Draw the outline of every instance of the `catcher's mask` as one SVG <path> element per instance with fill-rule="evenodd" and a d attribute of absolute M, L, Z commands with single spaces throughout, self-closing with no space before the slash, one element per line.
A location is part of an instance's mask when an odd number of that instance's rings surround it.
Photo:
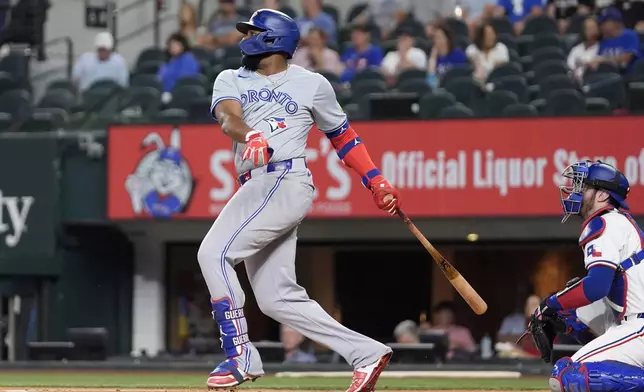
<path fill-rule="evenodd" d="M 568 184 L 560 186 L 560 195 L 564 216 L 561 223 L 566 222 L 571 215 L 576 215 L 580 213 L 583 200 L 583 193 L 589 186 L 606 191 L 611 197 L 618 204 L 620 208 L 629 209 L 629 207 L 625 200 L 630 189 L 628 180 L 621 172 L 612 166 L 600 161 L 581 161 L 570 165 L 564 169 L 562 176 L 571 180 Z"/>

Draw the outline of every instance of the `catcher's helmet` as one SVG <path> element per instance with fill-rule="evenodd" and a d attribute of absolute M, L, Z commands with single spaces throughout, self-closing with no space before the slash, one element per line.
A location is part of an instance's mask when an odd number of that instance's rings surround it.
<path fill-rule="evenodd" d="M 300 33 L 296 23 L 292 18 L 281 12 L 268 9 L 260 9 L 253 14 L 248 22 L 238 22 L 236 25 L 237 30 L 246 35 L 250 31 L 257 31 L 260 33 L 244 39 L 240 42 L 240 46 L 241 50 L 244 55 L 258 55 L 283 52 L 287 54 L 287 58 L 292 58 L 300 39 Z"/>
<path fill-rule="evenodd" d="M 581 209 L 581 205 L 583 198 L 583 192 L 588 186 L 606 191 L 622 209 L 629 209 L 626 198 L 630 189 L 629 183 L 625 175 L 611 165 L 598 161 L 594 162 L 588 161 L 581 161 L 567 167 L 562 174 L 565 177 L 571 179 L 571 184 L 560 187 L 561 200 L 564 213 L 564 223 L 570 215 L 579 214 Z"/>

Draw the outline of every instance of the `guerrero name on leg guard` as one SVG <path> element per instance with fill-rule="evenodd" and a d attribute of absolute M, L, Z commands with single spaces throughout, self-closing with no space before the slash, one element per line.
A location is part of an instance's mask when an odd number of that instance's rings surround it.
<path fill-rule="evenodd" d="M 232 139 L 235 167 L 240 187 L 223 209 L 201 243 L 197 258 L 210 294 L 214 318 L 219 326 L 223 351 L 227 358 L 210 373 L 206 385 L 212 389 L 233 387 L 264 374 L 262 362 L 257 350 L 248 338 L 248 327 L 243 311 L 245 296 L 233 267 L 243 261 L 259 307 L 264 314 L 340 354 L 355 370 L 348 392 L 371 392 L 391 356 L 391 349 L 383 344 L 343 326 L 329 315 L 295 281 L 295 253 L 298 227 L 311 207 L 314 194 L 312 175 L 306 165 L 305 152 L 307 136 L 314 124 L 327 136 L 342 161 L 359 175 L 365 188 L 370 191 L 377 207 L 392 215 L 396 214 L 401 204 L 399 192 L 390 185 L 373 162 L 359 136 L 351 127 L 337 100 L 331 84 L 321 75 L 287 63 L 297 48 L 300 38 L 298 27 L 290 17 L 278 11 L 262 9 L 255 12 L 248 22 L 238 22 L 235 28 L 246 36 L 239 44 L 242 54 L 242 68 L 220 72 L 214 83 L 210 112 L 221 125 L 222 131 Z"/>

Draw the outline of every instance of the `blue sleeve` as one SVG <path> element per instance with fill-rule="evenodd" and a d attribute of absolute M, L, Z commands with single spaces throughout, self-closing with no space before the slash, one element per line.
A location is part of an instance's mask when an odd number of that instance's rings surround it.
<path fill-rule="evenodd" d="M 623 48 L 625 52 L 630 53 L 637 55 L 640 50 L 640 40 L 638 35 L 632 31 L 628 31 L 622 36 L 623 42 Z"/>
<path fill-rule="evenodd" d="M 615 274 L 615 268 L 605 265 L 597 265 L 590 268 L 586 276 L 579 283 L 548 298 L 546 302 L 548 306 L 556 310 L 566 310 L 575 309 L 587 305 L 605 297 L 609 294 L 610 290 Z"/>
<path fill-rule="evenodd" d="M 191 54 L 187 60 L 185 65 L 185 69 L 184 73 L 188 75 L 192 75 L 197 74 L 200 72 L 200 65 L 197 59 Z"/>

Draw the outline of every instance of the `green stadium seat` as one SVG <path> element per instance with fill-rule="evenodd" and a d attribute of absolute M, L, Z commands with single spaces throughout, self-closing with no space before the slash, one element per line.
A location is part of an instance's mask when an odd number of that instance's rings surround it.
<path fill-rule="evenodd" d="M 446 119 L 471 118 L 475 117 L 474 116 L 474 112 L 468 107 L 462 104 L 458 103 L 456 104 L 442 109 L 440 113 L 439 118 Z"/>
<path fill-rule="evenodd" d="M 423 96 L 425 94 L 430 92 L 431 88 L 428 84 L 426 78 L 413 78 L 404 80 L 396 85 L 400 92 L 411 93 L 415 93 L 419 96 Z"/>
<path fill-rule="evenodd" d="M 206 89 L 211 89 L 212 85 L 206 76 L 199 74 L 195 75 L 184 77 L 178 80 L 174 88 L 178 88 L 184 86 L 198 86 L 203 87 Z"/>
<path fill-rule="evenodd" d="M 164 63 L 163 61 L 153 60 L 141 62 L 135 66 L 134 73 L 137 74 L 152 74 L 156 75 L 159 69 Z"/>
<path fill-rule="evenodd" d="M 31 95 L 25 90 L 17 89 L 4 92 L 0 96 L 0 110 L 11 115 L 13 121 L 24 121 L 32 114 Z"/>
<path fill-rule="evenodd" d="M 503 64 L 496 67 L 491 71 L 487 78 L 487 83 L 493 83 L 497 80 L 504 77 L 511 76 L 521 76 L 523 73 L 519 64 L 512 62 L 508 62 L 510 63 Z"/>
<path fill-rule="evenodd" d="M 552 91 L 549 95 L 546 101 L 546 106 L 545 110 L 547 115 L 552 116 L 581 116 L 585 114 L 586 106 L 584 97 L 580 92 L 574 89 L 558 89 Z"/>
<path fill-rule="evenodd" d="M 20 126 L 20 131 L 31 132 L 49 132 L 58 129 L 66 123 L 68 119 L 68 115 L 65 110 L 56 108 L 47 108 L 45 109 L 35 109 L 31 116 Z"/>
<path fill-rule="evenodd" d="M 424 95 L 419 102 L 419 114 L 422 119 L 434 119 L 439 118 L 442 109 L 456 104 L 456 99 L 454 95 L 442 89 L 437 89 L 431 93 Z"/>
<path fill-rule="evenodd" d="M 482 91 L 472 77 L 459 77 L 448 81 L 443 87 L 443 88 L 455 96 L 456 101 L 461 103 L 474 110 L 478 109 L 482 96 Z"/>
<path fill-rule="evenodd" d="M 514 34 L 514 29 L 512 23 L 507 18 L 504 17 L 500 18 L 492 18 L 490 21 L 491 24 L 498 36 L 504 35 L 508 35 L 513 36 Z"/>
<path fill-rule="evenodd" d="M 596 115 L 600 116 L 611 115 L 612 113 L 609 102 L 604 98 L 585 98 L 585 111 L 587 115 Z"/>
<path fill-rule="evenodd" d="M 632 113 L 640 114 L 644 114 L 644 82 L 631 82 L 628 86 L 629 108 Z"/>
<path fill-rule="evenodd" d="M 149 47 L 142 50 L 137 58 L 136 63 L 138 65 L 149 61 L 160 62 L 165 62 L 166 58 L 166 55 L 164 50 L 160 48 L 156 47 Z"/>
<path fill-rule="evenodd" d="M 534 79 L 537 83 L 542 80 L 551 75 L 568 75 L 570 71 L 565 62 L 561 60 L 548 60 L 540 63 L 534 66 Z"/>
<path fill-rule="evenodd" d="M 71 80 L 67 79 L 56 79 L 49 83 L 46 89 L 46 91 L 57 89 L 64 89 L 69 91 L 75 95 L 77 94 L 77 89 L 73 82 Z"/>
<path fill-rule="evenodd" d="M 134 118 L 151 118 L 161 109 L 161 92 L 153 87 L 143 86 L 131 86 L 120 99 L 119 106 L 119 111 L 123 117 Z"/>
<path fill-rule="evenodd" d="M 516 104 L 512 104 L 505 107 L 502 113 L 503 117 L 519 118 L 524 117 L 535 117 L 539 115 L 537 109 L 533 106 L 529 104 L 523 103 L 518 103 Z"/>
<path fill-rule="evenodd" d="M 186 110 L 178 108 L 170 108 L 161 111 L 155 115 L 153 121 L 166 124 L 179 124 L 187 122 L 188 118 L 188 113 Z"/>
<path fill-rule="evenodd" d="M 545 15 L 541 16 L 538 16 L 527 19 L 525 26 L 521 34 L 525 36 L 533 36 L 549 34 L 558 34 L 558 28 L 557 24 L 555 20 Z"/>
<path fill-rule="evenodd" d="M 163 91 L 163 87 L 161 82 L 156 74 L 136 74 L 130 78 L 130 87 L 148 87 L 153 88 L 159 91 Z"/>
<path fill-rule="evenodd" d="M 17 89 L 19 88 L 19 84 L 11 74 L 7 72 L 0 72 L 0 95 L 4 92 L 12 90 Z"/>
<path fill-rule="evenodd" d="M 567 49 L 558 34 L 554 33 L 548 33 L 546 34 L 542 34 L 535 36 L 531 42 L 529 42 L 527 46 L 528 50 L 528 54 L 532 53 L 540 49 L 548 47 L 556 47 L 561 49 L 565 51 Z"/>
<path fill-rule="evenodd" d="M 358 72 L 357 72 L 351 82 L 352 86 L 361 82 L 367 80 L 385 81 L 384 75 L 376 68 L 367 68 L 363 70 Z"/>
<path fill-rule="evenodd" d="M 189 85 L 184 86 L 180 86 L 174 89 L 172 93 L 172 98 L 170 102 L 165 106 L 168 108 L 177 108 L 182 109 L 187 111 L 189 108 L 193 100 L 202 97 L 207 96 L 206 90 L 203 86 Z"/>
<path fill-rule="evenodd" d="M 584 85 L 583 90 L 587 97 L 599 97 L 607 99 L 611 105 L 611 109 L 623 108 L 627 108 L 627 95 L 624 81 L 619 74 L 606 74 L 600 79 L 588 84 Z"/>
<path fill-rule="evenodd" d="M 77 100 L 75 95 L 67 89 L 61 88 L 55 88 L 51 89 L 48 89 L 45 94 L 38 103 L 37 107 L 42 109 L 47 108 L 51 108 L 62 109 L 69 113 L 73 110 L 77 103 Z"/>
<path fill-rule="evenodd" d="M 352 83 L 352 93 L 353 101 L 357 103 L 357 99 L 367 96 L 369 94 L 378 93 L 382 93 L 387 92 L 388 89 L 386 84 L 384 81 L 376 79 L 367 79 Z"/>
<path fill-rule="evenodd" d="M 539 81 L 539 98 L 547 99 L 552 91 L 560 89 L 578 89 L 577 84 L 567 75 L 550 75 L 545 77 Z"/>
<path fill-rule="evenodd" d="M 471 78 L 474 68 L 470 65 L 459 65 L 453 67 L 446 71 L 440 76 L 439 85 L 443 86 L 450 82 L 452 79 L 466 77 Z"/>
<path fill-rule="evenodd" d="M 423 79 L 425 84 L 427 84 L 426 80 L 427 76 L 426 70 L 420 69 L 406 69 L 399 74 L 397 78 L 395 88 L 399 88 L 400 84 L 407 80 L 414 80 Z"/>
<path fill-rule="evenodd" d="M 505 108 L 511 105 L 519 103 L 518 97 L 513 91 L 500 90 L 492 91 L 485 95 L 483 113 L 486 117 L 490 117 L 494 118 L 503 117 L 503 115 Z"/>
<path fill-rule="evenodd" d="M 9 131 L 11 130 L 14 123 L 12 119 L 12 117 L 10 113 L 2 112 L 0 112 L 0 133 L 4 132 Z"/>
<path fill-rule="evenodd" d="M 336 24 L 337 26 L 339 23 L 339 19 L 340 13 L 337 7 L 334 6 L 330 4 L 324 4 L 322 8 L 323 12 L 327 13 L 328 14 L 332 17 Z"/>

